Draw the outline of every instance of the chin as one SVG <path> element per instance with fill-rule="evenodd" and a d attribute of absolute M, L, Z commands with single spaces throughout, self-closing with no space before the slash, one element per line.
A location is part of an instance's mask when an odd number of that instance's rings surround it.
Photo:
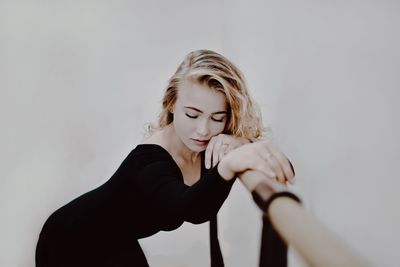
<path fill-rule="evenodd" d="M 202 147 L 204 148 L 196 146 L 192 146 L 188 148 L 190 149 L 190 150 L 194 152 L 202 152 L 206 150 L 206 147 Z"/>
<path fill-rule="evenodd" d="M 203 147 L 192 144 L 188 145 L 186 145 L 191 151 L 196 152 L 201 152 L 205 151 L 207 146 L 205 146 Z"/>

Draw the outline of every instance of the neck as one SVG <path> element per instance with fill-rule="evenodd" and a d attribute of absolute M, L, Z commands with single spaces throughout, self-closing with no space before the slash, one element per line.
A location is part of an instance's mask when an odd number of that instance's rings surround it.
<path fill-rule="evenodd" d="M 172 124 L 170 124 L 164 128 L 164 137 L 167 141 L 166 143 L 167 149 L 171 154 L 173 157 L 180 161 L 183 161 L 183 163 L 188 164 L 195 164 L 198 160 L 200 156 L 200 152 L 195 152 L 190 150 L 181 140 L 177 135 L 174 128 Z"/>

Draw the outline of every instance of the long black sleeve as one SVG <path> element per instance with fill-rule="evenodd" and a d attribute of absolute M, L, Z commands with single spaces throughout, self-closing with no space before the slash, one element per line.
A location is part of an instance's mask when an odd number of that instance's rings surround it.
<path fill-rule="evenodd" d="M 169 226 L 186 221 L 197 224 L 205 222 L 211 219 L 216 214 L 226 198 L 232 186 L 233 181 L 226 181 L 220 176 L 217 170 L 218 165 L 211 169 L 194 184 L 189 187 L 183 183 L 183 179 L 178 169 L 172 167 L 170 161 L 165 160 L 163 161 L 157 161 L 146 166 L 140 173 L 137 178 L 137 188 L 141 194 L 144 201 L 156 218 L 166 223 L 164 230 L 168 230 Z"/>
<path fill-rule="evenodd" d="M 148 266 L 143 252 L 137 240 L 154 234 L 161 230 L 172 230 L 177 228 L 185 221 L 196 223 L 202 223 L 214 218 L 230 191 L 233 181 L 225 181 L 219 174 L 216 167 L 207 172 L 202 161 L 202 175 L 199 181 L 190 187 L 184 184 L 182 173 L 172 157 L 165 149 L 158 145 L 149 144 L 139 145 L 131 151 L 110 179 L 100 186 L 74 199 L 51 214 L 45 223 L 39 236 L 36 253 L 36 260 L 37 266 L 111 266 L 111 263 L 124 262 L 124 266 Z"/>

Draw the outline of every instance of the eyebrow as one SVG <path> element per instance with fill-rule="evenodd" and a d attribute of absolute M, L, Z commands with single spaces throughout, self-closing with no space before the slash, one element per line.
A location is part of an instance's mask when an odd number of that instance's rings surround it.
<path fill-rule="evenodd" d="M 194 107 L 188 106 L 183 106 L 186 108 L 191 109 L 198 112 L 203 113 L 204 113 L 204 112 Z M 227 114 L 227 112 L 225 111 L 220 111 L 216 112 L 211 113 L 213 114 Z"/>

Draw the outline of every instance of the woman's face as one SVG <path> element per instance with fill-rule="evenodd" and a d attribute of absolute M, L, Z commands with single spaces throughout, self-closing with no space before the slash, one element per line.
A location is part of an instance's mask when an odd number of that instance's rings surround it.
<path fill-rule="evenodd" d="M 206 149 L 208 142 L 210 138 L 221 133 L 225 127 L 227 119 L 227 106 L 226 99 L 224 94 L 199 83 L 187 80 L 180 85 L 178 89 L 178 94 L 176 102 L 173 108 L 173 126 L 177 135 L 186 146 L 191 150 L 196 152 L 200 152 Z"/>

